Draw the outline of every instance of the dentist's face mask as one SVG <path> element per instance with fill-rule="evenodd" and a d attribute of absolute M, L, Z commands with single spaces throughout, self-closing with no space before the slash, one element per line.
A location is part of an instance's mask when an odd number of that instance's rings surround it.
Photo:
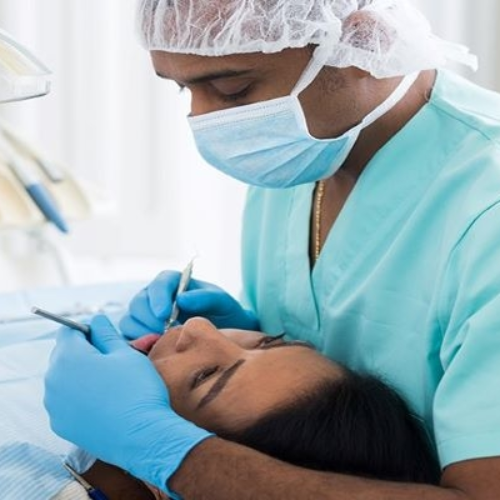
<path fill-rule="evenodd" d="M 314 56 L 289 96 L 215 112 L 188 118 L 199 151 L 205 160 L 219 170 L 248 184 L 268 188 L 285 188 L 316 181 L 329 177 L 337 171 L 346 159 L 361 131 L 397 104 L 417 78 L 417 73 L 406 76 L 392 94 L 357 125 L 342 135 L 332 139 L 317 139 L 310 135 L 305 117 L 298 96 L 316 77 L 323 66 L 323 58 Z"/>

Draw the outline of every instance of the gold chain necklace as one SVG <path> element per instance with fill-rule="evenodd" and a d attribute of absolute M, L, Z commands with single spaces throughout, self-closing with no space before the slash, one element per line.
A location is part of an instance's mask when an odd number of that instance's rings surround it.
<path fill-rule="evenodd" d="M 324 196 L 325 190 L 325 180 L 320 180 L 317 185 L 315 196 L 314 207 L 314 261 L 316 262 L 319 256 L 321 248 L 321 224 L 322 204 Z"/>

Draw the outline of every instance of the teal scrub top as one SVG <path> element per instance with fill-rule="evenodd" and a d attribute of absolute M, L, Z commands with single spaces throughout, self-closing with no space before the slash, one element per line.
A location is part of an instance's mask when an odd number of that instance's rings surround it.
<path fill-rule="evenodd" d="M 284 331 L 291 337 L 310 341 L 325 355 L 354 369 L 378 375 L 400 392 L 424 420 L 435 439 L 442 466 L 471 458 L 500 456 L 500 96 L 479 87 L 450 72 L 439 72 L 430 101 L 378 152 L 365 169 L 330 232 L 312 273 L 309 262 L 309 233 L 313 183 L 283 190 L 250 188 L 245 209 L 243 231 L 243 265 L 244 299 L 259 317 L 263 331 L 278 333 Z"/>

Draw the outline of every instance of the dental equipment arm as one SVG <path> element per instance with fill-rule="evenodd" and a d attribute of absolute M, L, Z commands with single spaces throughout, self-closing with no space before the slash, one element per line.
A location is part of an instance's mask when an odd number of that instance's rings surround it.
<path fill-rule="evenodd" d="M 212 284 L 192 279 L 186 291 L 176 295 L 180 279 L 180 273 L 173 271 L 164 271 L 151 283 L 134 297 L 129 306 L 129 312 L 121 319 L 120 328 L 127 338 L 137 338 L 149 332 L 163 332 L 165 321 L 170 317 L 174 298 L 179 311 L 179 322 L 183 324 L 189 317 L 202 316 L 208 319 L 219 328 L 234 328 L 250 330 L 259 330 L 259 323 L 253 312 L 245 309 L 232 297 L 222 289 Z"/>
<path fill-rule="evenodd" d="M 0 102 L 7 102 L 23 100 L 45 95 L 50 91 L 50 79 L 49 81 L 50 70 L 40 61 L 25 47 L 19 43 L 3 30 L 0 30 Z"/>
<path fill-rule="evenodd" d="M 68 226 L 56 202 L 46 187 L 26 162 L 24 158 L 17 154 L 15 150 L 0 130 L 0 152 L 7 165 L 23 186 L 26 192 L 46 219 L 54 224 L 61 232 L 66 233 L 69 231 Z"/>
<path fill-rule="evenodd" d="M 46 377 L 44 402 L 50 417 L 51 427 L 57 434 L 104 461 L 117 466 L 167 493 L 173 498 L 177 498 L 168 488 L 168 481 L 188 453 L 200 442 L 213 435 L 180 417 L 170 407 L 168 393 L 162 380 L 153 365 L 147 357 L 132 349 L 114 328 L 105 316 L 98 315 L 91 322 L 91 345 L 80 332 L 64 329 L 59 332 Z"/>

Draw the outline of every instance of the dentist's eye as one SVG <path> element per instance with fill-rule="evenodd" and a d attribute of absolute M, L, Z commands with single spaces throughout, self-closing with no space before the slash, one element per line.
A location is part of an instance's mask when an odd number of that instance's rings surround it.
<path fill-rule="evenodd" d="M 211 377 L 217 372 L 219 368 L 218 366 L 214 366 L 214 367 L 205 368 L 196 373 L 193 379 L 191 384 L 191 388 L 193 389 L 199 386 Z"/>
<path fill-rule="evenodd" d="M 229 102 L 233 102 L 238 101 L 245 98 L 249 93 L 249 89 L 247 86 L 247 88 L 243 90 L 236 93 L 226 94 L 221 94 L 221 99 L 224 101 Z"/>
<path fill-rule="evenodd" d="M 225 102 L 237 102 L 245 99 L 253 89 L 253 81 L 250 79 L 237 77 L 239 78 L 230 78 L 213 81 L 211 84 L 213 90 L 218 98 Z"/>

